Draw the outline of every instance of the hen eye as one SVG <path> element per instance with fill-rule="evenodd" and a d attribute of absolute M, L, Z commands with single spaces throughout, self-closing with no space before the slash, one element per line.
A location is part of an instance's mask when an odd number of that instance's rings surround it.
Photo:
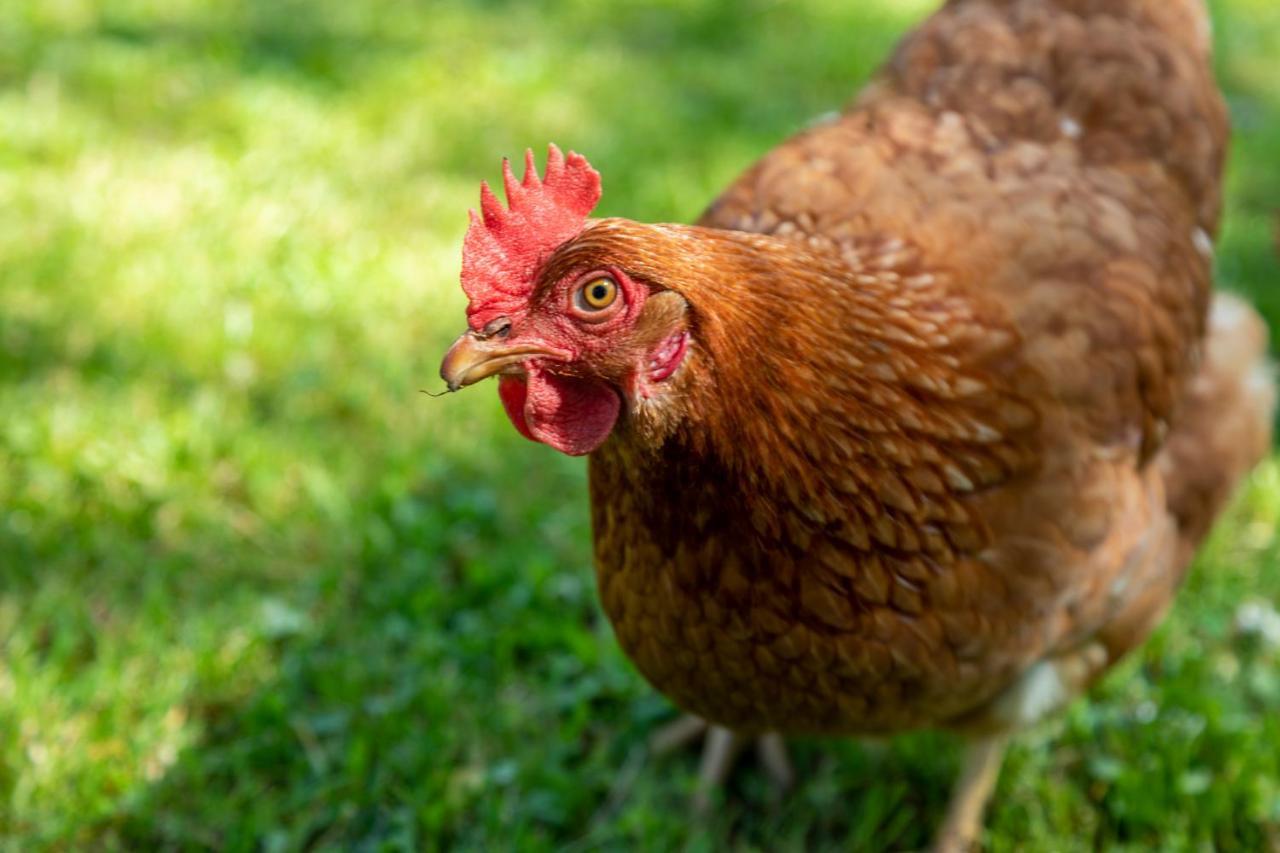
<path fill-rule="evenodd" d="M 578 290 L 576 300 L 578 309 L 588 312 L 600 311 L 609 307 L 615 302 L 618 292 L 618 284 L 610 277 L 600 277 L 587 282 Z"/>

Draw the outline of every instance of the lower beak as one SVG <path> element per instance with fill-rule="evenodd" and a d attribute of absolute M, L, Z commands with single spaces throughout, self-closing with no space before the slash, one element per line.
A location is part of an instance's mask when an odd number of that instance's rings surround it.
<path fill-rule="evenodd" d="M 441 366 L 440 374 L 451 392 L 499 373 L 509 372 L 530 357 L 539 356 L 558 358 L 560 354 L 540 345 L 528 343 L 507 343 L 503 340 L 481 337 L 469 331 L 459 337 L 446 354 Z"/>

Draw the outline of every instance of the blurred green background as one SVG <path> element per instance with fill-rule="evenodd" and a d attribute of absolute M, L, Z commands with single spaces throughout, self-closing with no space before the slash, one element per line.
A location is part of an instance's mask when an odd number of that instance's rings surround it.
<path fill-rule="evenodd" d="M 696 757 L 646 758 L 646 733 L 672 713 L 623 660 L 593 597 L 583 464 L 525 442 L 506 424 L 491 388 L 433 400 L 439 356 L 463 322 L 457 275 L 461 234 L 480 179 L 497 177 L 499 158 L 553 141 L 588 154 L 605 177 L 604 214 L 686 222 L 751 160 L 816 115 L 844 102 L 930 3 L 842 0 L 606 3 L 290 0 L 8 0 L 0 17 L 0 848 L 351 848 L 902 848 L 922 845 L 943 804 L 958 753 L 949 737 L 919 734 L 871 749 L 849 742 L 798 742 L 799 789 L 779 802 L 748 760 L 714 819 L 699 826 L 684 817 Z M 1067 715 L 1020 739 L 1005 769 L 989 822 L 992 849 L 1260 849 L 1280 845 L 1280 648 L 1237 624 L 1242 601 L 1263 615 L 1280 597 L 1280 467 L 1264 464 L 1206 549 L 1173 617 L 1144 652 Z M 1271 0 L 1223 0 L 1215 5 L 1220 71 L 1237 127 L 1219 277 L 1280 322 L 1280 286 L 1270 220 L 1280 200 L 1280 8 Z"/>

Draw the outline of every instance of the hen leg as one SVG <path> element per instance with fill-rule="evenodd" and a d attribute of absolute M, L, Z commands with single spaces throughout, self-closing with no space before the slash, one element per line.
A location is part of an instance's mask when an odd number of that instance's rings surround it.
<path fill-rule="evenodd" d="M 935 837 L 933 849 L 939 853 L 954 853 L 975 849 L 983 826 L 983 813 L 995 786 L 1010 735 L 1058 711 L 1086 689 L 1112 661 L 1101 643 L 1091 643 L 1074 651 L 1040 662 L 1029 669 L 982 714 L 978 715 L 964 754 L 961 771 L 952 793 L 946 815 Z"/>
<path fill-rule="evenodd" d="M 700 736 L 705 736 L 698 781 L 693 800 L 694 811 L 701 814 L 708 812 L 714 791 L 724 783 L 747 739 L 725 728 L 711 725 L 697 716 L 687 715 L 657 731 L 650 739 L 651 752 L 658 755 L 670 752 L 692 742 Z M 781 736 L 775 733 L 759 736 L 756 742 L 759 760 L 778 791 L 785 791 L 793 784 L 794 777 Z"/>
<path fill-rule="evenodd" d="M 953 789 L 946 815 L 935 836 L 933 847 L 934 853 L 961 853 L 975 849 L 982 830 L 983 813 L 997 780 L 1007 744 L 1007 737 L 1001 733 L 971 741 L 966 747 L 960 774 Z"/>
<path fill-rule="evenodd" d="M 761 735 L 757 740 L 757 753 L 761 764 L 779 792 L 785 792 L 793 786 L 795 777 L 782 736 L 776 733 Z"/>

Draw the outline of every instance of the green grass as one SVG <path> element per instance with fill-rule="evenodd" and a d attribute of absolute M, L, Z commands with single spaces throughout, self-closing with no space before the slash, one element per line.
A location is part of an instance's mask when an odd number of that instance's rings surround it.
<path fill-rule="evenodd" d="M 646 759 L 645 733 L 672 713 L 621 657 L 593 595 L 583 465 L 522 441 L 503 419 L 491 388 L 434 401 L 437 359 L 462 322 L 457 250 L 480 177 L 496 178 L 499 158 L 551 140 L 587 153 L 606 178 L 602 213 L 686 221 L 759 152 L 849 96 L 928 2 L 566 3 L 248 0 L 13 0 L 0 19 L 0 847 L 363 848 L 900 848 L 920 845 L 941 810 L 958 753 L 949 737 L 920 734 L 875 750 L 846 742 L 796 744 L 800 787 L 778 803 L 750 761 L 734 779 L 716 819 L 699 827 L 684 817 L 695 758 Z M 1209 544 L 1173 617 L 1141 654 L 1065 717 L 1021 738 L 1006 766 L 989 824 L 992 849 L 1258 849 L 1280 844 L 1280 651 L 1236 635 L 1232 618 L 1243 599 L 1280 600 L 1280 464 L 1265 464 Z M 1220 277 L 1280 322 L 1280 273 L 1270 240 L 1280 184 L 1280 10 L 1269 0 L 1217 2 L 1220 67 L 1238 125 Z"/>

